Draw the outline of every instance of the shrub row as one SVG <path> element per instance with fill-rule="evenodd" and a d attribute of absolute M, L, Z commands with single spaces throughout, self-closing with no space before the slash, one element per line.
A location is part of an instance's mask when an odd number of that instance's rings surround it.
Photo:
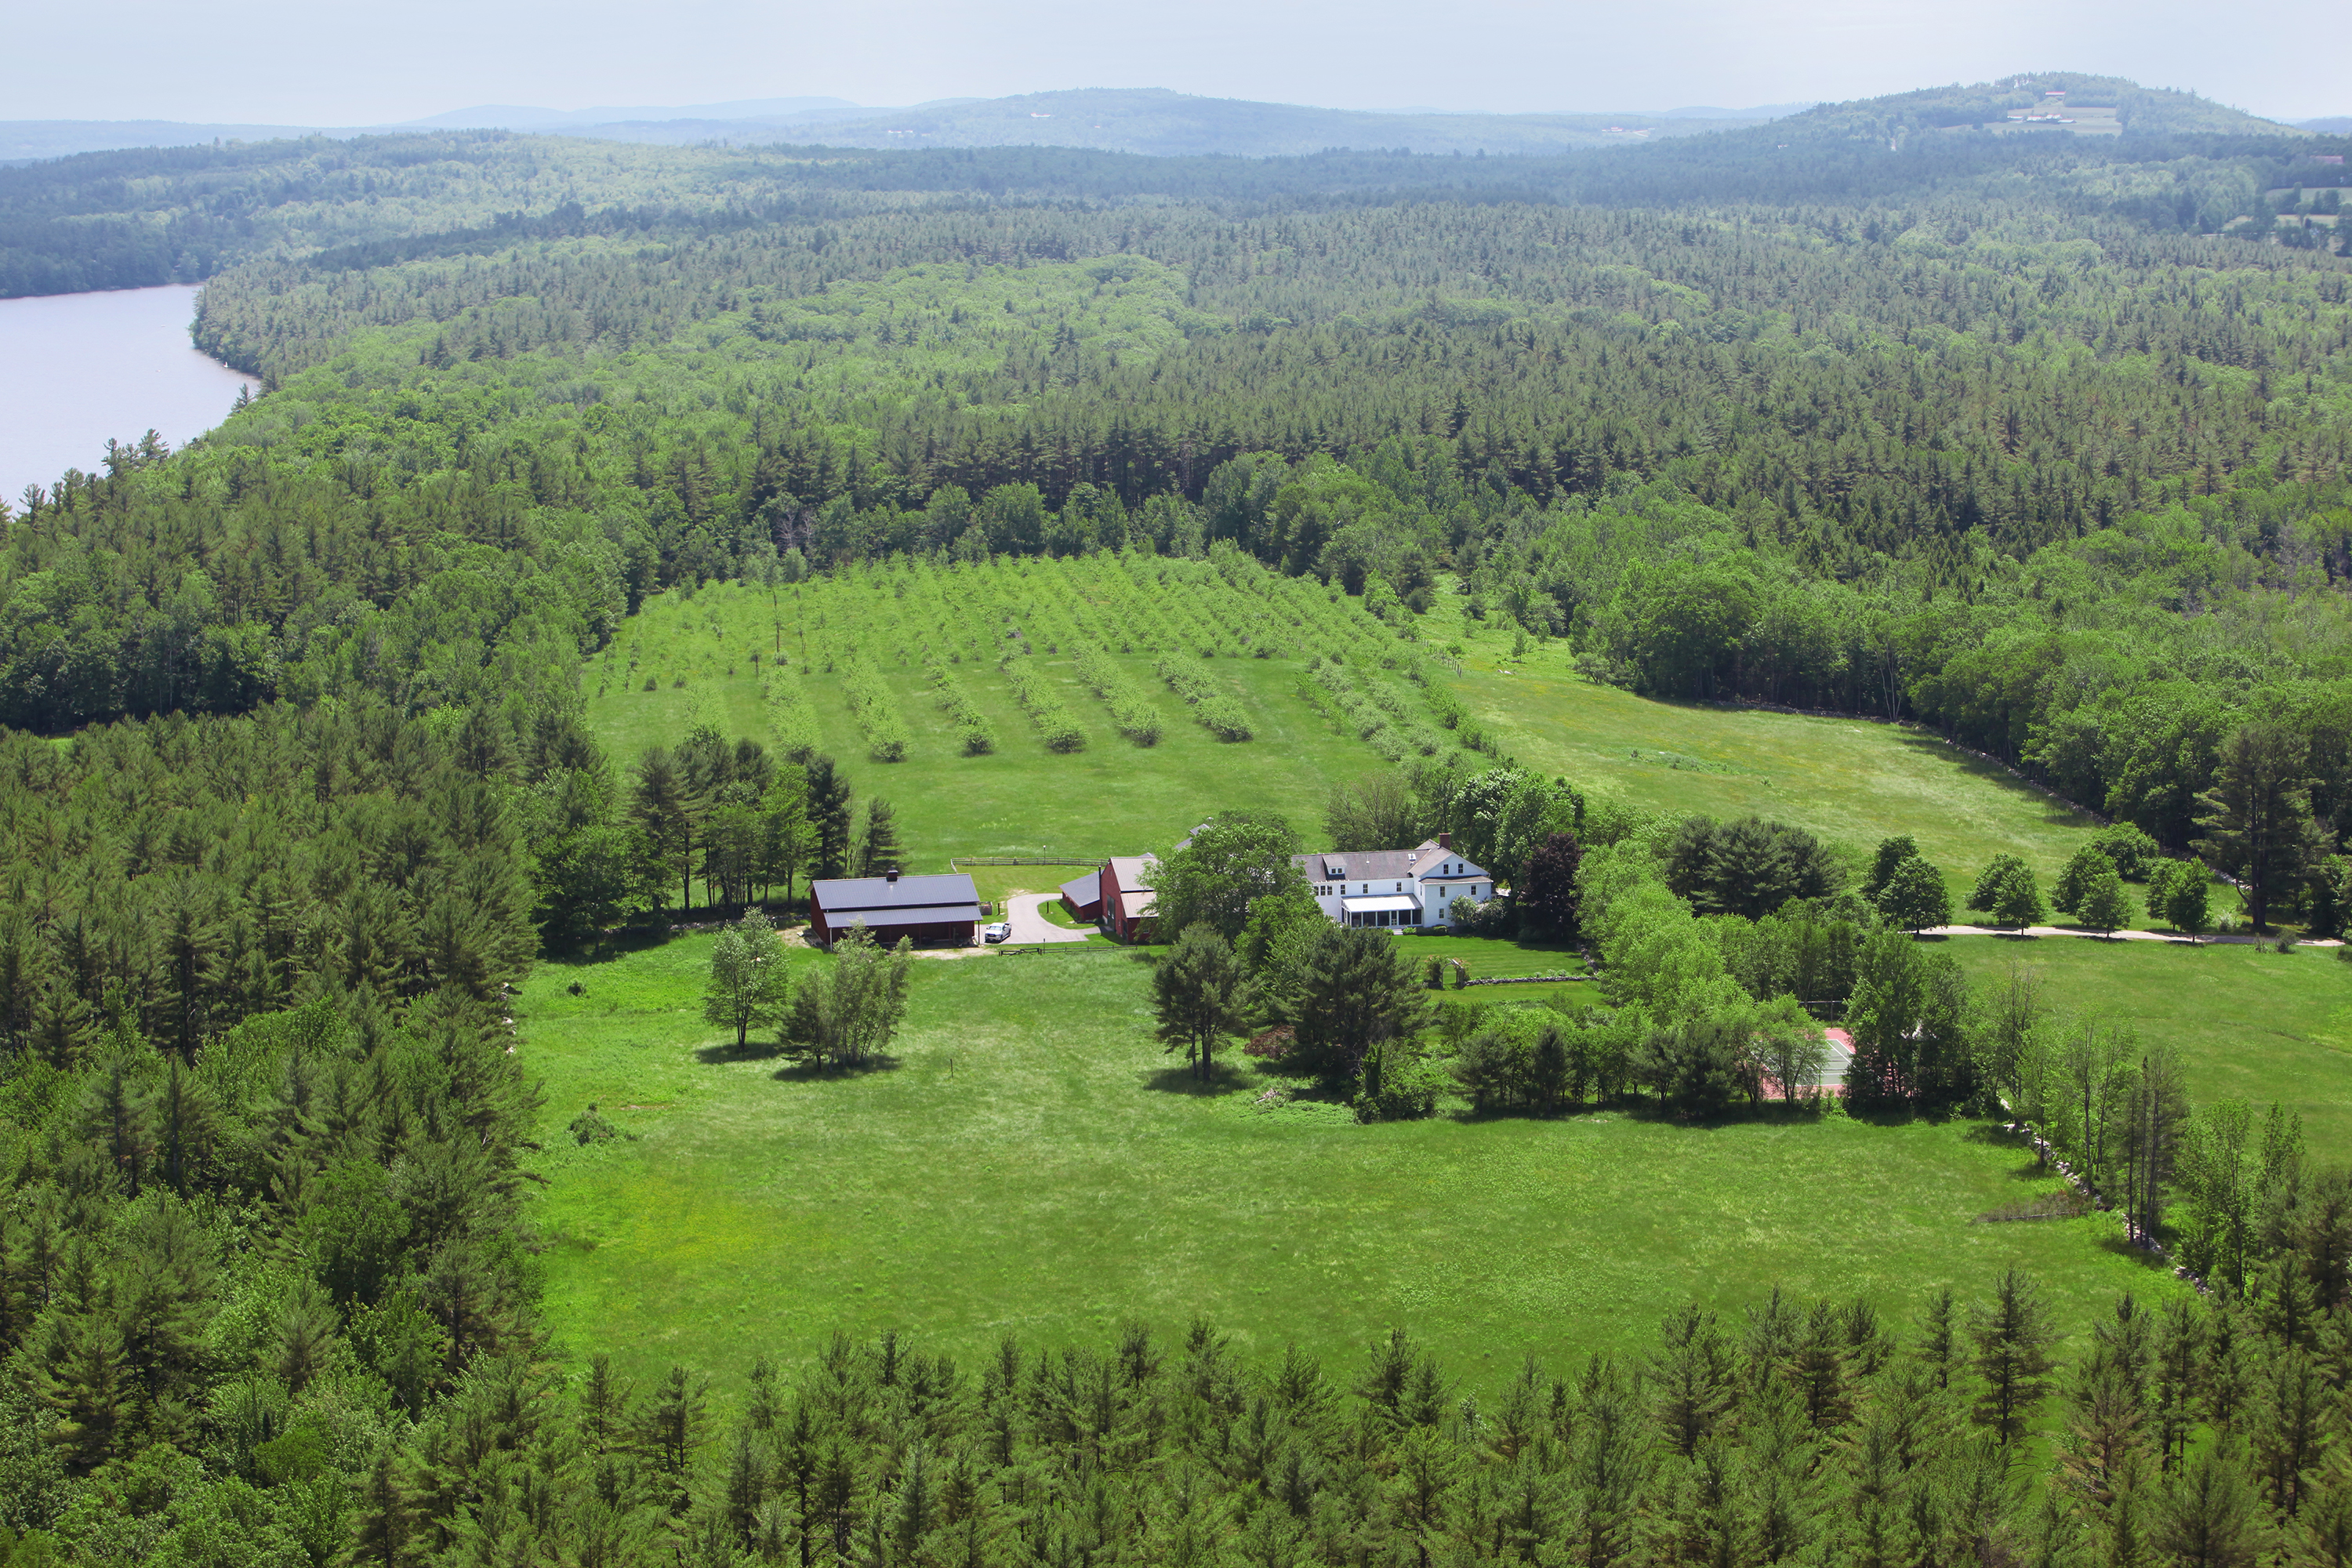
<path fill-rule="evenodd" d="M 1443 748 L 1443 738 L 1435 731 L 1412 719 L 1404 691 L 1391 682 L 1360 682 L 1343 664 L 1318 658 L 1310 663 L 1310 678 L 1329 695 L 1348 728 L 1391 763 L 1412 752 L 1431 756 Z"/>
<path fill-rule="evenodd" d="M 819 750 L 821 736 L 815 708 L 798 677 L 789 668 L 771 668 L 761 682 L 772 742 L 780 752 L 796 764 L 804 764 Z"/>
<path fill-rule="evenodd" d="M 1159 710 L 1145 692 L 1099 647 L 1086 643 L 1076 649 L 1076 667 L 1080 679 L 1106 703 L 1120 733 L 1139 747 L 1154 746 L 1161 737 L 1162 730 Z"/>
<path fill-rule="evenodd" d="M 908 743 L 908 729 L 893 691 L 870 657 L 861 651 L 849 656 L 844 674 L 845 689 L 851 710 L 866 737 L 870 759 L 881 763 L 894 763 L 904 760 Z"/>
<path fill-rule="evenodd" d="M 958 725 L 963 755 L 983 755 L 993 752 L 997 742 L 992 725 L 976 705 L 963 683 L 944 665 L 935 662 L 929 668 L 936 701 Z"/>
<path fill-rule="evenodd" d="M 1222 742 L 1246 742 L 1253 738 L 1253 731 L 1237 700 L 1230 692 L 1211 680 L 1205 673 L 1181 656 L 1168 656 L 1158 660 L 1157 671 L 1168 687 L 1192 708 L 1196 719 Z"/>
<path fill-rule="evenodd" d="M 1031 662 L 1024 658 L 1008 658 L 1002 666 L 1021 706 L 1027 711 L 1049 752 L 1068 752 L 1083 750 L 1087 742 L 1087 732 Z"/>

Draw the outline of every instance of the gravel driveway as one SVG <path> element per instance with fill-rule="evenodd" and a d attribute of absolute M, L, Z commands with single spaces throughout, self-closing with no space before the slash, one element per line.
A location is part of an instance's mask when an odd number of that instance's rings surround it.
<path fill-rule="evenodd" d="M 1047 901 L 1058 900 L 1058 894 L 1014 894 L 1005 900 L 1005 919 L 1012 928 L 1010 943 L 1084 942 L 1087 931 L 1060 927 L 1047 921 L 1039 907 Z"/>

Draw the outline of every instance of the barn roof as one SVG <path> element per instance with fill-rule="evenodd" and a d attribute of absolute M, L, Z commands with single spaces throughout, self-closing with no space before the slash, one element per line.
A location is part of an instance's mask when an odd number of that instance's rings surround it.
<path fill-rule="evenodd" d="M 871 926 L 978 921 L 981 916 L 975 885 L 968 874 L 820 879 L 812 884 L 812 896 L 832 924 L 863 923 Z"/>

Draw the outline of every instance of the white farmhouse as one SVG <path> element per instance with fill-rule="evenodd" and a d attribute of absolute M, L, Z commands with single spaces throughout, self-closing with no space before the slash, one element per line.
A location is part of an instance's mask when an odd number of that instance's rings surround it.
<path fill-rule="evenodd" d="M 1451 907 L 1456 898 L 1466 896 L 1477 903 L 1494 896 L 1494 884 L 1489 874 L 1454 852 L 1447 834 L 1411 849 L 1315 853 L 1294 857 L 1326 917 L 1342 925 L 1414 929 L 1452 924 Z"/>

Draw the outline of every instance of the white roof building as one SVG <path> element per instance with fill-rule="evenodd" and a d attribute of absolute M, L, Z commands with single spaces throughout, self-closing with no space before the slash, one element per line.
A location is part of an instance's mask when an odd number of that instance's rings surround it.
<path fill-rule="evenodd" d="M 1496 889 L 1490 874 L 1453 851 L 1447 834 L 1410 849 L 1314 853 L 1293 857 L 1327 918 L 1343 925 L 1414 929 L 1452 925 L 1451 908 L 1454 899 L 1466 896 L 1477 903 L 1494 896 Z"/>

